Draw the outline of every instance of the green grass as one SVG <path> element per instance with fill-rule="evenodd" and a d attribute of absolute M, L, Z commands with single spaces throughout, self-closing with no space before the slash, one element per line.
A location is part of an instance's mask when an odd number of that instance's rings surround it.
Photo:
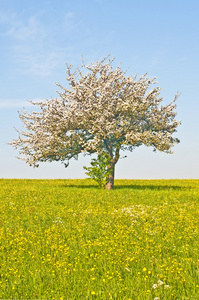
<path fill-rule="evenodd" d="M 176 299 L 199 299 L 199 180 L 116 180 L 114 191 L 99 190 L 93 181 L 89 180 L 16 180 L 0 179 L 0 299 L 138 299 L 142 300 L 153 299 L 167 300 Z"/>

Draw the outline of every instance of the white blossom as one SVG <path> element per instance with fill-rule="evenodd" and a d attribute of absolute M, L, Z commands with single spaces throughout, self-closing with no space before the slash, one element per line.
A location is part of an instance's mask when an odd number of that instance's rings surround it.
<path fill-rule="evenodd" d="M 158 288 L 158 284 L 153 284 L 152 288 L 154 289 Z"/>
<path fill-rule="evenodd" d="M 160 280 L 159 279 L 157 283 L 158 285 L 159 286 L 164 285 L 164 282 Z"/>
<path fill-rule="evenodd" d="M 171 287 L 168 285 L 164 285 L 165 290 L 166 289 L 169 289 Z"/>

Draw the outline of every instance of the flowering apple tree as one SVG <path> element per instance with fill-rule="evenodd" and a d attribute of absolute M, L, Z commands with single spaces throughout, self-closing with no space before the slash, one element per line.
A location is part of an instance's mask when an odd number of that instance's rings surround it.
<path fill-rule="evenodd" d="M 171 147 L 180 140 L 172 136 L 180 122 L 176 120 L 175 102 L 178 96 L 177 94 L 173 101 L 165 106 L 159 106 L 163 99 L 160 96 L 160 87 L 149 88 L 155 83 L 155 79 L 150 80 L 146 74 L 138 79 L 136 77 L 126 76 L 126 72 L 122 70 L 120 65 L 114 69 L 113 64 L 113 60 L 109 56 L 101 61 L 86 66 L 82 60 L 82 68 L 85 72 L 81 71 L 79 68 L 72 72 L 72 66 L 67 64 L 67 77 L 68 87 L 64 87 L 57 83 L 60 89 L 59 98 L 37 102 L 30 101 L 32 104 L 38 106 L 40 109 L 31 113 L 25 110 L 18 114 L 24 125 L 24 130 L 18 131 L 19 137 L 10 143 L 15 148 L 20 148 L 19 153 L 23 155 L 21 158 L 31 166 L 37 167 L 39 162 L 52 161 L 61 161 L 67 166 L 70 158 L 77 158 L 80 153 L 90 154 L 95 153 L 99 154 L 104 153 L 109 156 L 109 165 L 106 167 L 110 170 L 106 185 L 106 189 L 112 189 L 114 184 L 114 174 L 115 166 L 119 159 L 121 150 L 131 150 L 141 145 L 152 146 L 154 150 L 164 151 L 171 154 Z"/>

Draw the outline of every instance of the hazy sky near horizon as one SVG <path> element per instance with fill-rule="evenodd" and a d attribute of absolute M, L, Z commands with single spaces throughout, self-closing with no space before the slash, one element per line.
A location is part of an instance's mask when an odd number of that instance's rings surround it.
<path fill-rule="evenodd" d="M 27 100 L 39 100 L 57 97 L 55 81 L 66 86 L 66 62 L 71 64 L 75 67 L 81 66 L 81 54 L 86 63 L 96 62 L 109 54 L 115 57 L 115 64 L 122 62 L 122 67 L 128 74 L 141 76 L 147 72 L 149 77 L 157 77 L 158 84 L 161 88 L 161 95 L 164 99 L 164 104 L 168 103 L 173 100 L 178 90 L 181 94 L 177 102 L 177 119 L 183 122 L 175 135 L 182 141 L 172 149 L 175 153 L 171 155 L 159 152 L 153 153 L 152 148 L 142 147 L 138 148 L 132 152 L 126 152 L 127 158 L 120 160 L 116 166 L 116 178 L 155 178 L 199 178 L 199 98 L 198 94 L 199 82 L 199 0 L 169 0 L 165 1 L 155 0 L 150 1 L 118 0 L 41 0 L 0 0 L 0 71 L 1 75 L 0 96 L 0 178 L 85 178 L 83 166 L 88 165 L 91 158 L 80 156 L 78 161 L 71 161 L 69 167 L 65 168 L 61 163 L 42 163 L 38 169 L 34 169 L 17 159 L 18 152 L 6 143 L 17 137 L 14 127 L 21 129 L 22 125 L 17 112 L 24 107 L 31 108 Z"/>

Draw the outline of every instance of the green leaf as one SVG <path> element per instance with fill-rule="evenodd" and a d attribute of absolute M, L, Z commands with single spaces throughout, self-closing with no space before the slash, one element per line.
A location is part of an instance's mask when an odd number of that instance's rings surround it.
<path fill-rule="evenodd" d="M 102 188 L 105 186 L 107 179 L 111 171 L 111 169 L 107 170 L 107 168 L 110 164 L 110 159 L 108 155 L 108 154 L 104 153 L 98 154 L 97 159 L 92 159 L 91 163 L 91 167 L 85 167 L 87 166 L 82 167 L 88 172 L 85 172 L 88 177 L 96 181 L 97 182 L 99 187 Z"/>

